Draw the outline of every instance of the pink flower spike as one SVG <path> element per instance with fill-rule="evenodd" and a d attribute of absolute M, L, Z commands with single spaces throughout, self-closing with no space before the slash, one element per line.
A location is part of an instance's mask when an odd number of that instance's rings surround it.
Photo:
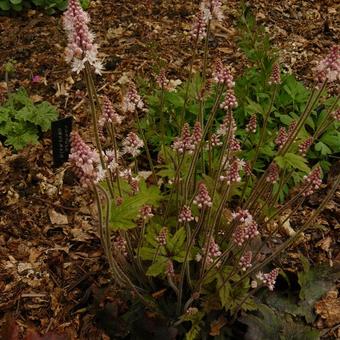
<path fill-rule="evenodd" d="M 190 33 L 193 39 L 199 41 L 203 40 L 206 36 L 207 32 L 206 31 L 206 19 L 203 11 L 201 10 L 200 10 L 195 17 L 194 20 L 191 31 Z"/>
<path fill-rule="evenodd" d="M 302 195 L 306 197 L 312 194 L 317 190 L 319 189 L 322 183 L 321 174 L 321 169 L 318 165 L 309 175 L 304 177 L 304 183 L 302 187 Z"/>
<path fill-rule="evenodd" d="M 207 248 L 207 256 L 206 261 L 208 265 L 211 265 L 215 260 L 217 258 L 222 254 L 220 250 L 218 245 L 213 238 L 212 238 L 208 246 L 208 247 L 206 246 L 204 247 L 203 252 L 205 252 Z M 220 264 L 220 260 L 216 265 L 218 267 Z"/>
<path fill-rule="evenodd" d="M 230 110 L 237 107 L 238 105 L 238 103 L 234 93 L 233 89 L 228 89 L 224 101 L 220 104 L 220 108 L 226 110 Z"/>
<path fill-rule="evenodd" d="M 90 148 L 82 139 L 77 132 L 71 132 L 71 152 L 69 158 L 70 163 L 74 166 L 75 173 L 79 178 L 81 183 L 84 187 L 88 187 L 97 182 L 101 179 L 102 175 L 102 170 L 100 166 L 100 161 L 98 153 Z"/>
<path fill-rule="evenodd" d="M 300 144 L 298 148 L 299 152 L 302 156 L 306 156 L 307 153 L 313 142 L 313 137 L 310 137 L 308 138 Z"/>
<path fill-rule="evenodd" d="M 177 137 L 173 143 L 172 148 L 177 151 L 181 154 L 187 152 L 191 155 L 195 149 L 195 142 L 192 137 L 190 131 L 190 127 L 188 123 L 184 123 L 181 133 L 181 138 Z"/>
<path fill-rule="evenodd" d="M 216 83 L 223 84 L 227 84 L 225 85 L 229 88 L 233 88 L 235 84 L 233 77 L 229 70 L 223 65 L 221 60 L 219 59 L 217 59 L 215 63 L 215 69 L 213 74 L 213 78 Z"/>
<path fill-rule="evenodd" d="M 330 82 L 333 82 L 340 79 L 340 45 L 336 45 L 331 48 L 330 52 L 319 64 L 316 68 L 317 74 L 317 78 L 319 82 L 322 82 L 326 80 Z"/>
<path fill-rule="evenodd" d="M 131 82 L 127 92 L 123 99 L 122 106 L 123 113 L 124 112 L 128 112 L 132 113 L 134 112 L 138 109 L 143 110 L 145 110 L 144 105 L 144 104 L 141 97 L 138 93 L 135 84 Z"/>
<path fill-rule="evenodd" d="M 167 239 L 168 231 L 166 227 L 164 227 L 160 230 L 159 234 L 156 239 L 160 246 L 165 246 L 167 243 Z"/>
<path fill-rule="evenodd" d="M 271 85 L 279 85 L 281 82 L 280 68 L 279 64 L 274 64 L 272 69 L 272 73 L 270 78 L 268 82 Z"/>
<path fill-rule="evenodd" d="M 257 122 L 257 118 L 255 114 L 253 115 L 252 115 L 247 125 L 246 126 L 245 130 L 249 133 L 256 133 Z"/>
<path fill-rule="evenodd" d="M 145 220 L 147 220 L 154 216 L 154 214 L 152 212 L 152 207 L 148 205 L 144 205 L 139 211 L 139 215 Z"/>
<path fill-rule="evenodd" d="M 116 125 L 120 125 L 123 119 L 123 117 L 119 115 L 118 115 L 111 102 L 107 96 L 104 96 L 103 99 L 103 103 L 102 108 L 103 114 L 101 120 L 100 119 L 100 124 L 103 125 L 106 123 L 112 123 Z"/>
<path fill-rule="evenodd" d="M 279 177 L 279 170 L 278 166 L 274 163 L 271 163 L 268 169 L 268 173 L 266 177 L 266 181 L 274 184 L 275 183 L 276 183 Z"/>
<path fill-rule="evenodd" d="M 63 16 L 63 25 L 66 32 L 67 33 L 68 45 L 65 52 L 67 62 L 72 62 L 72 70 L 78 73 L 85 68 L 85 63 L 87 62 L 94 67 L 97 74 L 101 74 L 103 67 L 97 56 L 97 46 L 94 42 L 94 36 L 90 31 L 88 27 L 89 19 L 87 13 L 83 11 L 78 0 L 69 0 L 68 7 Z"/>
<path fill-rule="evenodd" d="M 337 121 L 340 121 L 340 108 L 335 111 L 331 113 L 331 117 Z"/>
<path fill-rule="evenodd" d="M 212 206 L 212 202 L 207 188 L 205 184 L 204 183 L 200 183 L 198 189 L 198 193 L 194 199 L 192 203 L 198 206 L 198 208 L 208 207 L 210 207 Z"/>
<path fill-rule="evenodd" d="M 253 265 L 251 264 L 252 258 L 252 252 L 250 251 L 248 251 L 240 258 L 239 265 L 241 267 L 242 271 L 245 271 Z"/>
<path fill-rule="evenodd" d="M 271 271 L 271 272 L 260 275 L 258 277 L 268 288 L 271 291 L 273 291 L 275 286 L 276 280 L 279 273 L 279 269 L 277 268 L 276 268 Z"/>
<path fill-rule="evenodd" d="M 131 131 L 123 142 L 123 154 L 130 154 L 134 157 L 137 157 L 141 152 L 140 148 L 141 149 L 144 145 L 144 142 L 134 133 L 132 132 Z"/>
<path fill-rule="evenodd" d="M 288 135 L 285 128 L 283 127 L 282 126 L 279 130 L 277 137 L 275 140 L 275 144 L 277 145 L 279 150 L 281 150 L 287 141 L 288 139 Z"/>
<path fill-rule="evenodd" d="M 190 207 L 189 207 L 185 205 L 182 209 L 179 214 L 178 221 L 181 223 L 188 223 L 194 220 L 194 216 L 192 214 Z"/>
<path fill-rule="evenodd" d="M 162 89 L 166 89 L 167 85 L 169 84 L 169 80 L 166 78 L 166 74 L 164 69 L 162 69 L 156 79 L 156 82 L 158 86 Z"/>
<path fill-rule="evenodd" d="M 127 242 L 124 237 L 120 236 L 117 236 L 114 241 L 114 248 L 118 250 L 118 252 L 122 254 L 125 257 L 127 257 L 128 254 L 127 249 Z"/>

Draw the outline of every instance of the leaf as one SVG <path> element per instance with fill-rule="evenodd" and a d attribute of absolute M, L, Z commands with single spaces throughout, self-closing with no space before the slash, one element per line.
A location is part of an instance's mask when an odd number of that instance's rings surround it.
<path fill-rule="evenodd" d="M 146 273 L 146 275 L 151 276 L 157 276 L 161 274 L 164 274 L 166 270 L 168 259 L 168 258 L 158 255 L 156 260 L 148 269 Z"/>
<path fill-rule="evenodd" d="M 246 107 L 247 112 L 251 114 L 261 113 L 262 114 L 265 112 L 260 104 L 253 101 L 249 98 L 247 98 L 249 104 Z"/>
<path fill-rule="evenodd" d="M 199 324 L 194 324 L 196 325 L 192 325 L 191 329 L 185 334 L 185 339 L 188 340 L 192 340 L 199 339 L 199 335 L 200 335 L 201 328 Z"/>
<path fill-rule="evenodd" d="M 222 288 L 219 289 L 219 296 L 221 301 L 222 307 L 225 307 L 230 300 L 230 296 L 231 286 L 229 282 L 225 282 L 227 283 L 223 284 Z M 218 279 L 217 282 L 218 282 L 218 286 L 216 287 L 220 287 L 221 286 L 223 281 Z"/>
<path fill-rule="evenodd" d="M 32 107 L 27 106 L 18 111 L 16 115 L 16 119 L 21 119 L 25 121 L 28 121 L 36 125 L 41 127 L 42 131 L 44 132 L 50 129 L 51 122 L 58 118 L 58 113 L 54 107 L 45 101 L 41 103 Z"/>
<path fill-rule="evenodd" d="M 21 3 L 23 1 L 21 0 L 10 0 L 10 1 L 13 5 L 17 5 Z"/>
<path fill-rule="evenodd" d="M 318 151 L 320 151 L 321 155 L 325 156 L 326 155 L 331 154 L 332 152 L 329 147 L 325 144 L 323 142 L 319 141 L 315 146 L 315 150 Z"/>
<path fill-rule="evenodd" d="M 272 309 L 262 304 L 261 303 L 258 307 L 262 317 L 256 316 L 250 314 L 243 317 L 240 320 L 248 326 L 248 329 L 246 334 L 246 338 L 251 339 L 279 339 L 278 335 L 283 328 L 281 324 L 280 319 Z"/>
<path fill-rule="evenodd" d="M 153 186 L 147 187 L 144 180 L 141 180 L 139 188 L 140 188 L 139 192 L 132 196 L 125 196 L 121 205 L 112 207 L 110 221 L 111 226 L 113 230 L 117 230 L 121 229 L 125 230 L 130 229 L 135 227 L 136 225 L 135 221 L 138 217 L 140 208 L 145 205 L 152 205 L 157 206 L 161 198 L 160 190 L 157 186 Z"/>
<path fill-rule="evenodd" d="M 140 250 L 140 255 L 143 260 L 153 260 L 154 257 L 156 253 L 156 249 L 153 248 L 143 247 Z"/>
<path fill-rule="evenodd" d="M 294 168 L 302 171 L 306 173 L 310 172 L 310 168 L 306 165 L 306 161 L 302 156 L 291 153 L 288 153 L 283 157 L 286 162 Z"/>
<path fill-rule="evenodd" d="M 172 253 L 177 254 L 181 249 L 185 241 L 186 237 L 186 232 L 184 227 L 181 227 L 180 229 L 176 231 L 175 235 L 168 241 L 167 246 L 168 250 Z"/>
<path fill-rule="evenodd" d="M 4 11 L 8 11 L 10 8 L 10 2 L 7 0 L 0 0 L 0 9 Z"/>

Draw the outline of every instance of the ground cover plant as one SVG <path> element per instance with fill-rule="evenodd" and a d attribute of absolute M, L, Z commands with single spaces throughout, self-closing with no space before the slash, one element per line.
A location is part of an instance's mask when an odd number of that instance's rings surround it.
<path fill-rule="evenodd" d="M 102 66 L 97 57 L 97 45 L 87 26 L 89 19 L 76 0 L 71 0 L 64 17 L 64 26 L 69 40 L 66 56 L 74 72 L 82 73 L 87 89 L 95 142 L 95 149 L 85 143 L 78 132 L 72 133 L 70 161 L 83 186 L 93 191 L 97 202 L 100 238 L 115 284 L 123 290 L 131 291 L 132 301 L 139 301 L 146 310 L 154 312 L 166 321 L 163 331 L 170 339 L 178 335 L 191 339 L 206 337 L 209 332 L 209 319 L 216 313 L 221 318 L 217 334 L 222 329 L 228 334 L 228 327 L 236 321 L 240 312 L 259 309 L 265 319 L 273 318 L 269 311 L 256 305 L 255 293 L 264 289 L 274 290 L 277 277 L 285 274 L 273 265 L 273 261 L 295 242 L 306 229 L 310 228 L 337 188 L 340 178 L 336 177 L 323 201 L 292 236 L 266 254 L 262 251 L 266 244 L 271 242 L 284 223 L 322 183 L 322 170 L 320 164 L 309 164 L 305 156 L 310 147 L 321 135 L 338 126 L 339 116 L 338 98 L 327 99 L 326 85 L 339 79 L 339 46 L 334 46 L 316 69 L 315 87 L 310 92 L 302 90 L 287 76 L 284 90 L 294 98 L 300 96 L 293 91 L 302 92 L 298 102 L 299 110 L 290 116 L 288 129 L 281 127 L 276 129 L 271 119 L 272 113 L 282 122 L 285 104 L 276 102 L 282 83 L 280 66 L 277 62 L 269 63 L 270 71 L 263 80 L 267 94 L 256 88 L 254 98 L 245 98 L 248 117 L 240 115 L 235 120 L 238 104 L 238 93 L 242 93 L 242 81 L 235 85 L 231 69 L 218 59 L 210 69 L 208 57 L 208 42 L 211 22 L 222 18 L 220 1 L 203 1 L 192 28 L 192 64 L 196 57 L 198 49 L 203 49 L 203 69 L 200 77 L 195 76 L 190 66 L 189 80 L 180 91 L 185 95 L 179 97 L 163 69 L 156 78 L 158 89 L 151 99 L 153 110 L 149 111 L 131 79 L 123 91 L 122 103 L 114 106 L 108 97 L 99 98 L 94 82 L 93 73 L 101 74 Z M 124 139 L 118 140 L 117 129 L 128 115 L 134 118 L 137 131 L 130 131 Z M 311 124 L 310 118 L 321 104 L 326 108 L 319 116 L 310 136 L 306 133 Z M 283 196 L 284 188 L 293 176 L 295 188 L 281 205 L 276 204 Z M 246 153 L 242 151 L 254 134 L 258 137 Z M 267 137 L 276 148 L 266 152 Z M 238 121 L 246 125 L 242 133 L 238 132 Z M 260 151 L 267 156 L 266 162 L 260 163 Z M 174 107 L 170 109 L 164 104 L 166 96 Z M 292 206 L 290 213 L 283 219 L 278 219 Z M 286 332 L 286 327 L 277 327 L 278 331 Z M 286 104 L 290 110 L 291 97 Z"/>
<path fill-rule="evenodd" d="M 51 126 L 51 122 L 57 119 L 58 115 L 56 108 L 46 101 L 36 104 L 32 100 L 24 89 L 20 89 L 15 92 L 9 94 L 7 101 L 0 107 L 0 135 L 4 140 L 4 144 L 11 146 L 16 150 L 19 150 L 30 144 L 34 144 L 38 142 L 39 134 L 40 134 L 49 130 Z"/>

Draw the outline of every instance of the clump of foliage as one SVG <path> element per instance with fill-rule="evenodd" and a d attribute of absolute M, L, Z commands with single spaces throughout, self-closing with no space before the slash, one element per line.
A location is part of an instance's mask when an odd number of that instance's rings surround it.
<path fill-rule="evenodd" d="M 249 159 L 253 157 L 260 138 L 260 131 L 258 130 L 253 134 L 247 133 L 247 125 L 252 116 L 264 117 L 272 95 L 272 87 L 268 83 L 273 66 L 278 61 L 277 52 L 271 46 L 269 37 L 262 27 L 257 25 L 254 17 L 248 7 L 244 7 L 239 23 L 239 33 L 238 44 L 250 62 L 251 66 L 245 69 L 235 81 L 235 89 L 238 105 L 234 110 L 234 116 L 238 126 L 237 137 L 244 141 L 240 158 Z M 261 174 L 268 165 L 277 151 L 277 145 L 275 141 L 280 128 L 287 129 L 299 119 L 303 112 L 307 101 L 313 90 L 308 88 L 291 74 L 284 72 L 281 76 L 281 84 L 277 91 L 272 103 L 271 114 L 268 118 L 266 135 L 263 142 L 258 151 L 258 155 L 254 169 L 256 175 Z M 314 107 L 297 137 L 301 143 L 311 137 L 314 142 L 306 152 L 305 158 L 313 165 L 318 163 L 326 176 L 332 162 L 340 151 L 340 134 L 338 121 L 325 122 L 326 113 L 333 108 L 337 98 L 328 94 L 326 87 L 321 95 L 322 99 L 319 106 Z M 150 122 L 157 123 L 160 119 L 160 105 L 170 116 L 165 138 L 168 144 L 176 135 L 183 104 L 187 99 L 186 110 L 186 119 L 190 124 L 194 123 L 202 109 L 197 101 L 193 100 L 203 85 L 203 78 L 197 73 L 192 79 L 178 87 L 173 91 L 164 93 L 160 104 L 161 89 L 152 91 L 147 97 L 148 113 L 142 121 L 142 126 L 147 126 Z M 288 190 L 296 185 L 305 174 L 307 169 L 301 158 L 295 157 L 292 161 L 296 167 L 291 177 L 283 187 L 281 201 L 288 194 Z M 206 97 L 203 112 L 205 119 L 209 116 L 217 93 L 217 87 L 213 85 Z M 157 150 L 160 134 L 150 129 L 146 129 L 146 135 L 152 150 Z M 216 119 L 221 122 L 225 113 L 219 108 L 216 113 Z M 148 93 L 147 87 L 144 92 Z"/>
<path fill-rule="evenodd" d="M 318 137 L 318 133 L 306 142 L 304 134 L 310 118 L 320 104 L 326 105 L 325 89 L 339 74 L 339 48 L 335 46 L 318 67 L 316 86 L 305 100 L 301 113 L 287 128 L 270 128 L 276 111 L 275 103 L 282 86 L 281 71 L 278 62 L 271 65 L 269 75 L 264 81 L 268 95 L 258 96 L 263 99 L 247 103 L 256 107 L 248 122 L 238 121 L 236 114 L 238 107 L 238 91 L 231 70 L 218 59 L 209 70 L 208 43 L 211 21 L 222 19 L 221 3 L 217 1 L 203 1 L 191 32 L 193 50 L 189 78 L 182 88 L 175 89 L 164 69 L 158 75 L 155 83 L 158 88 L 152 96 L 152 108 L 147 107 L 132 80 L 122 91 L 122 104 L 114 106 L 108 97 L 99 97 L 95 88 L 93 73 L 101 74 L 102 66 L 97 57 L 97 47 L 87 25 L 88 21 L 77 0 L 71 0 L 63 20 L 68 40 L 66 55 L 74 72 L 83 74 L 87 90 L 95 140 L 95 149 L 85 143 L 78 132 L 72 132 L 70 161 L 83 187 L 93 191 L 97 205 L 99 234 L 113 280 L 124 291 L 130 291 L 134 309 L 137 300 L 150 312 L 165 323 L 163 334 L 180 335 L 188 339 L 204 338 L 207 334 L 219 335 L 223 325 L 226 332 L 242 311 L 258 310 L 254 295 L 261 289 L 273 291 L 280 269 L 275 267 L 275 259 L 293 244 L 305 230 L 313 226 L 315 219 L 332 197 L 340 181 L 338 175 L 317 209 L 299 226 L 294 235 L 272 248 L 270 253 L 264 251 L 266 244 L 270 243 L 288 218 L 301 207 L 307 197 L 319 189 L 322 183 L 322 171 L 320 165 L 311 163 L 304 156 Z M 339 121 L 338 100 L 334 100 L 317 126 L 318 131 L 325 131 Z M 117 130 L 127 117 L 134 117 L 138 134 L 132 130 L 122 139 L 117 137 Z M 196 77 L 191 69 L 200 48 L 204 51 L 202 77 Z M 294 175 L 298 181 L 289 199 L 278 205 L 287 184 Z M 262 308 L 261 312 L 265 319 L 274 319 L 270 313 Z M 247 152 L 247 143 L 255 138 L 252 150 Z M 270 140 L 275 146 L 271 152 L 266 152 Z M 266 162 L 261 162 L 263 153 L 267 156 Z M 166 99 L 174 106 L 166 106 Z"/>
<path fill-rule="evenodd" d="M 57 119 L 58 113 L 53 105 L 45 101 L 35 105 L 24 89 L 20 89 L 17 91 L 10 94 L 7 100 L 0 108 L 0 134 L 5 140 L 5 145 L 12 146 L 15 150 L 19 150 L 30 144 L 34 144 L 38 142 L 39 137 L 39 133 L 49 131 L 51 124 L 51 122 Z"/>

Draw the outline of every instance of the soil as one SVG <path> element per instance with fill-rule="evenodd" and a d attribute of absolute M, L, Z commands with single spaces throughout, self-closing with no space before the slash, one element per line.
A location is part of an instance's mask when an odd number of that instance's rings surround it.
<path fill-rule="evenodd" d="M 47 132 L 38 144 L 16 153 L 0 144 L 0 323 L 3 327 L 2 338 L 6 340 L 5 325 L 9 326 L 21 336 L 31 331 L 32 339 L 40 339 L 37 334 L 63 334 L 72 339 L 109 339 L 97 317 L 108 306 L 115 305 L 114 315 L 127 310 L 116 289 L 112 287 L 96 229 L 96 211 L 92 197 L 79 186 L 67 164 L 59 168 L 53 168 L 51 137 Z M 187 73 L 190 54 L 189 32 L 192 18 L 198 7 L 198 1 L 133 0 L 97 1 L 92 0 L 89 9 L 92 29 L 100 46 L 100 56 L 104 61 L 106 71 L 96 80 L 99 93 L 119 97 L 119 81 L 125 78 L 153 77 L 160 67 L 166 64 L 168 73 L 173 78 L 184 79 Z M 72 115 L 78 128 L 86 132 L 88 128 L 84 85 L 78 76 L 71 72 L 63 57 L 66 42 L 60 14 L 49 16 L 38 10 L 29 10 L 23 13 L 0 17 L 0 34 L 1 38 L 0 61 L 16 60 L 15 73 L 11 74 L 8 85 L 0 78 L 0 102 L 5 100 L 7 90 L 25 87 L 35 101 L 47 100 L 57 107 L 61 117 Z M 312 68 L 331 46 L 339 42 L 339 4 L 334 0 L 309 0 L 266 1 L 254 0 L 249 2 L 259 23 L 265 26 L 272 38 L 272 43 L 279 51 L 281 62 L 307 84 L 314 80 Z M 307 233 L 303 241 L 291 249 L 289 261 L 281 263 L 288 269 L 296 270 L 294 259 L 302 253 L 315 263 L 326 262 L 332 265 L 340 264 L 339 237 L 335 232 L 339 229 L 340 207 L 340 191 L 317 221 L 320 228 Z M 230 0 L 225 6 L 225 18 L 223 23 L 214 27 L 210 58 L 220 57 L 241 73 L 247 62 L 235 42 L 237 34 L 236 26 L 240 11 L 240 1 Z M 291 226 L 299 225 L 320 202 L 320 195 L 315 195 L 292 219 Z M 339 329 L 319 318 L 315 326 L 322 329 L 325 340 L 340 337 Z M 41 77 L 39 83 L 31 80 L 37 75 Z M 323 196 L 328 191 L 324 185 Z"/>

